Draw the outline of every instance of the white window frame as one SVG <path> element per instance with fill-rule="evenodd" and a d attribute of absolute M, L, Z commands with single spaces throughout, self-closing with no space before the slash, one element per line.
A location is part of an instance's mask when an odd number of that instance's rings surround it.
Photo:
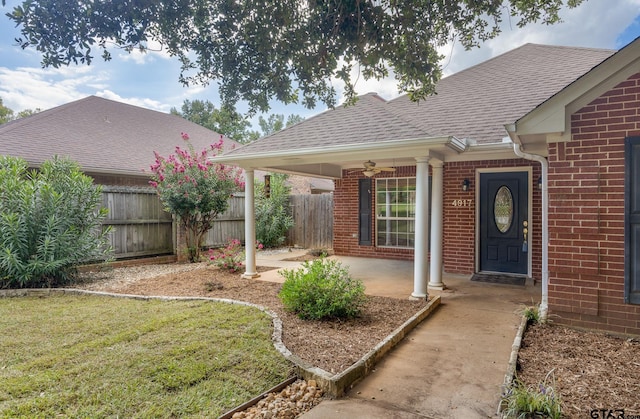
<path fill-rule="evenodd" d="M 375 199 L 374 204 L 375 218 L 374 222 L 375 226 L 375 242 L 377 247 L 385 248 L 406 249 L 413 249 L 415 246 L 415 235 L 416 191 L 416 177 L 391 177 L 389 178 L 381 178 L 375 179 Z M 389 213 L 393 210 L 389 207 L 395 203 L 392 202 L 379 202 L 380 192 L 384 190 L 391 192 L 395 189 L 396 193 L 403 187 L 409 187 L 413 186 L 412 192 L 408 189 L 407 202 L 395 202 L 396 205 L 407 205 L 407 216 L 400 216 Z M 399 233 L 393 231 L 394 221 L 406 221 L 409 230 L 405 235 L 407 245 L 399 245 L 396 239 L 396 243 L 392 243 L 388 240 Z M 383 234 L 387 235 L 385 240 L 382 244 L 380 241 L 379 221 L 386 220 L 386 229 Z M 385 209 L 384 213 L 381 210 L 383 205 Z M 379 186 L 384 184 L 385 188 Z M 396 198 L 400 195 L 396 194 Z"/>

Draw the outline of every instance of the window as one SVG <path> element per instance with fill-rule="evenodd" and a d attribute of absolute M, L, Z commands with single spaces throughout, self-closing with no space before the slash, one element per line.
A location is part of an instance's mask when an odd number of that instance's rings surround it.
<path fill-rule="evenodd" d="M 625 169 L 625 302 L 633 304 L 640 304 L 640 137 L 632 137 L 625 140 L 625 158 L 626 156 Z"/>
<path fill-rule="evenodd" d="M 376 180 L 376 200 L 375 205 L 376 215 L 376 244 L 380 247 L 414 248 L 415 238 L 416 178 L 387 178 Z"/>

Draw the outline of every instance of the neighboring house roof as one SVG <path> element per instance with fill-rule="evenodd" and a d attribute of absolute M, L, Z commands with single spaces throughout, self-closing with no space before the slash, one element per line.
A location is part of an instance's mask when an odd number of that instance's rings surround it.
<path fill-rule="evenodd" d="M 505 125 L 513 123 L 613 54 L 611 50 L 527 44 L 441 80 L 436 87 L 437 94 L 417 103 L 409 101 L 407 94 L 388 102 L 374 93 L 363 95 L 354 106 L 342 106 L 319 114 L 291 127 L 226 153 L 218 159 L 249 167 L 340 177 L 340 169 L 357 166 L 369 158 L 395 165 L 410 162 L 412 157 L 425 156 L 430 149 L 439 158 L 454 158 L 464 150 L 465 144 L 499 145 L 507 135 Z M 456 139 L 464 139 L 461 147 Z"/>
<path fill-rule="evenodd" d="M 143 173 L 155 160 L 154 151 L 165 157 L 175 152 L 176 145 L 184 147 L 181 132 L 188 133 L 191 143 L 198 152 L 219 140 L 221 135 L 176 115 L 151 110 L 94 96 L 89 96 L 0 126 L 0 155 L 10 155 L 24 158 L 34 168 L 54 155 L 67 156 L 78 162 L 85 172 L 134 176 L 148 175 Z M 224 137 L 224 146 L 228 150 L 238 144 Z"/>
<path fill-rule="evenodd" d="M 332 180 L 307 177 L 296 175 L 292 175 L 288 177 L 287 183 L 291 188 L 291 194 L 320 194 L 334 191 L 334 184 Z"/>

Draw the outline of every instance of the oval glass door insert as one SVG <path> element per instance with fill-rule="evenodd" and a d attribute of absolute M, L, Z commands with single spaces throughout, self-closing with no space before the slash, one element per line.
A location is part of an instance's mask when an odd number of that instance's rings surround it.
<path fill-rule="evenodd" d="M 495 197 L 494 208 L 494 217 L 498 230 L 502 233 L 506 233 L 511 226 L 513 218 L 513 197 L 509 188 L 503 185 L 498 190 Z"/>

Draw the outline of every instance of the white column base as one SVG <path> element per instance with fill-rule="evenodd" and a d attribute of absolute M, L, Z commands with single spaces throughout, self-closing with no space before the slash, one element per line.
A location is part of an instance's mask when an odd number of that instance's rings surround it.
<path fill-rule="evenodd" d="M 446 287 L 444 283 L 440 282 L 441 283 L 433 283 L 435 284 L 429 283 L 428 286 L 428 290 L 437 290 L 441 291 L 446 289 Z"/>
<path fill-rule="evenodd" d="M 260 277 L 260 274 L 256 272 L 254 273 L 253 273 L 246 272 L 241 275 L 241 278 L 246 279 L 254 279 Z"/>

